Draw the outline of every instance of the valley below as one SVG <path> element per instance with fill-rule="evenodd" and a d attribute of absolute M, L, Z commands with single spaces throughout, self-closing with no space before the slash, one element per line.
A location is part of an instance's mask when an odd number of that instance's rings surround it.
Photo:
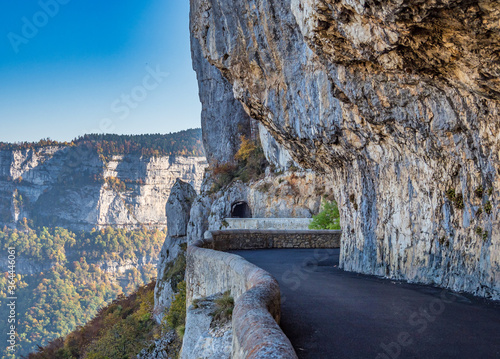
<path fill-rule="evenodd" d="M 56 143 L 52 141 L 42 141 L 36 144 L 0 144 L 0 248 L 6 252 L 8 248 L 16 248 L 16 264 L 17 327 L 19 349 L 16 355 L 27 355 L 36 349 L 84 325 L 111 301 L 131 294 L 138 288 L 150 283 L 156 276 L 159 254 L 166 237 L 166 225 L 165 206 L 172 186 L 179 177 L 199 189 L 206 165 L 199 130 L 190 130 L 183 133 L 162 136 L 143 136 L 139 139 L 119 137 L 95 138 L 88 137 L 69 143 Z M 2 310 L 6 313 L 8 300 L 9 263 L 7 254 L 0 261 L 3 273 L 0 279 L 0 298 Z M 8 321 L 1 321 L 0 332 L 7 336 Z M 0 357 L 11 358 L 4 350 Z M 159 146 L 154 142 L 163 141 Z"/>

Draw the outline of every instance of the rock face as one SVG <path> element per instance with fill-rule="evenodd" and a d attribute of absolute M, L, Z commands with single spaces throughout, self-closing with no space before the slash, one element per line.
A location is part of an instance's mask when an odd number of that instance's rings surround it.
<path fill-rule="evenodd" d="M 196 39 L 192 37 L 192 50 L 193 66 L 197 74 L 200 91 L 199 95 L 202 106 L 201 120 L 203 132 L 203 142 L 207 159 L 209 163 L 215 162 L 219 163 L 232 162 L 240 144 L 239 135 L 250 135 L 251 127 L 251 119 L 245 111 L 240 103 L 233 97 L 231 85 L 221 74 L 217 69 L 210 65 L 206 59 L 199 54 L 201 50 Z M 226 121 L 229 117 L 233 121 Z"/>
<path fill-rule="evenodd" d="M 338 0 L 257 0 L 248 2 L 191 0 L 191 27 L 194 62 L 199 79 L 211 78 L 219 81 L 200 81 L 200 97 L 208 100 L 214 92 L 237 108 L 231 96 L 240 102 L 248 115 L 260 122 L 280 145 L 302 166 L 323 174 L 334 185 L 344 231 L 341 254 L 341 266 L 348 270 L 438 285 L 500 300 L 500 121 L 499 112 L 500 90 L 500 10 L 496 1 L 424 0 L 419 2 Z M 206 123 L 217 117 L 217 126 L 233 130 L 243 116 L 225 112 L 206 101 L 203 109 Z"/>
<path fill-rule="evenodd" d="M 278 143 L 260 122 L 258 128 L 259 129 L 260 141 L 265 155 L 268 161 L 272 164 L 283 170 L 287 170 L 294 166 L 299 168 L 299 166 L 292 158 L 289 152 L 282 146 Z"/>
<path fill-rule="evenodd" d="M 145 348 L 137 355 L 137 359 L 173 359 L 178 358 L 178 354 L 176 350 L 177 349 L 175 345 L 176 339 L 176 335 L 174 331 L 171 331 L 164 334 L 161 338 L 156 340 L 147 348 Z"/>
<path fill-rule="evenodd" d="M 116 280 L 121 279 L 126 280 L 126 271 L 133 269 L 139 269 L 147 265 L 156 266 L 158 256 L 155 252 L 150 255 L 129 259 L 123 259 L 107 260 L 107 261 L 91 259 L 86 262 L 88 264 L 93 264 L 109 275 L 112 279 Z M 16 273 L 23 275 L 34 275 L 39 273 L 48 271 L 57 264 L 55 261 L 37 261 L 21 257 L 16 262 Z M 67 251 L 65 254 L 69 261 L 77 261 L 81 256 L 80 252 Z M 4 259 L 0 259 L 0 266 L 7 267 L 8 265 L 8 258 Z"/>
<path fill-rule="evenodd" d="M 172 186 L 177 178 L 181 178 L 199 189 L 206 164 L 205 157 L 172 156 L 147 158 L 134 155 L 116 156 L 105 162 L 93 151 L 72 147 L 57 146 L 24 151 L 0 151 L 0 225 L 12 224 L 24 217 L 38 221 L 44 225 L 59 225 L 75 230 L 88 230 L 94 227 L 100 228 L 111 225 L 117 227 L 134 228 L 142 224 L 153 227 L 165 227 L 167 220 L 165 213 L 165 205 Z"/>
<path fill-rule="evenodd" d="M 186 236 L 186 230 L 189 220 L 190 210 L 193 202 L 197 194 L 193 187 L 190 184 L 177 179 L 171 190 L 166 206 L 167 225 L 167 232 L 169 237 L 181 237 Z"/>
<path fill-rule="evenodd" d="M 322 197 L 333 198 L 333 192 L 334 188 L 330 182 L 310 171 L 294 172 L 286 171 L 280 174 L 270 173 L 260 180 L 255 182 L 245 183 L 238 181 L 233 183 L 219 192 L 211 194 L 209 193 L 211 173 L 210 170 L 201 189 L 201 193 L 194 202 L 191 211 L 190 220 L 187 231 L 187 235 L 190 242 L 204 238 L 206 231 L 225 229 L 229 224 L 224 222 L 225 218 L 231 217 L 231 208 L 234 203 L 243 201 L 247 203 L 251 211 L 253 218 L 310 218 L 320 211 Z"/>
<path fill-rule="evenodd" d="M 201 358 L 208 359 L 227 359 L 231 358 L 231 353 L 233 336 L 231 322 L 231 320 L 219 321 L 214 318 L 214 313 L 216 309 L 215 299 L 221 297 L 221 295 L 215 295 L 202 299 L 197 302 L 196 308 L 192 305 L 187 308 L 186 319 L 186 330 L 182 348 L 181 359 Z"/>
<path fill-rule="evenodd" d="M 172 189 L 166 205 L 167 221 L 167 236 L 161 251 L 158 263 L 158 269 L 157 280 L 155 288 L 155 303 L 154 314 L 157 322 L 161 324 L 164 314 L 164 310 L 170 306 L 174 296 L 177 292 L 177 286 L 184 278 L 184 274 L 186 262 L 185 254 L 187 238 L 186 236 L 188 223 L 190 219 L 190 213 L 193 202 L 197 195 L 194 189 L 190 184 L 177 179 Z"/>

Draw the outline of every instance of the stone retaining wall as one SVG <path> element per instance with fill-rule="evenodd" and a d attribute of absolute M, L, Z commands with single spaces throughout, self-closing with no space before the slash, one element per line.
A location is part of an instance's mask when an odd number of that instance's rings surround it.
<path fill-rule="evenodd" d="M 237 255 L 221 252 L 227 250 L 273 248 L 335 248 L 340 246 L 341 231 L 290 231 L 268 230 L 225 230 L 212 232 L 212 239 L 194 242 L 187 250 L 187 267 L 186 271 L 187 291 L 187 306 L 189 307 L 194 299 L 198 299 L 229 290 L 235 299 L 235 305 L 232 321 L 233 333 L 232 358 L 238 359 L 249 358 L 255 359 L 273 358 L 296 359 L 297 356 L 289 340 L 279 327 L 280 315 L 280 290 L 277 281 L 268 273 Z"/>
<path fill-rule="evenodd" d="M 232 321 L 233 333 L 232 358 L 239 359 L 249 358 L 256 359 L 272 358 L 297 359 L 296 354 L 289 340 L 279 327 L 280 313 L 280 292 L 278 283 L 271 275 L 237 255 L 212 250 L 202 247 L 213 246 L 212 241 L 199 241 L 188 247 L 186 276 L 187 284 L 187 306 L 191 305 L 193 300 L 229 290 L 235 299 Z"/>
<path fill-rule="evenodd" d="M 338 230 L 242 230 L 230 230 L 211 231 L 214 241 L 210 242 L 212 246 L 214 246 L 210 248 L 221 251 L 232 250 L 261 249 L 278 248 L 340 248 L 340 243 L 342 231 Z"/>

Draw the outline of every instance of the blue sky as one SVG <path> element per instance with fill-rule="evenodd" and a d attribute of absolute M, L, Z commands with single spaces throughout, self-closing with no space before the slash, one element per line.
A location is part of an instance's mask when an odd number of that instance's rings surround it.
<path fill-rule="evenodd" d="M 196 78 L 191 66 L 188 22 L 189 0 L 49 0 L 33 1 L 23 0 L 4 2 L 0 17 L 0 141 L 34 141 L 46 137 L 63 141 L 91 132 L 101 132 L 125 134 L 140 133 L 166 133 L 200 126 L 200 110 Z"/>

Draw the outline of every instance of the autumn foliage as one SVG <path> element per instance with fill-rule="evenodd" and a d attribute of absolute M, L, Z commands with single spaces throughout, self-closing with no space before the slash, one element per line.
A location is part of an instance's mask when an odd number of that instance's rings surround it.
<path fill-rule="evenodd" d="M 134 358 L 150 342 L 159 335 L 160 329 L 152 317 L 152 313 L 154 305 L 154 294 L 155 280 L 147 285 L 141 287 L 128 297 L 120 296 L 109 305 L 101 309 L 93 319 L 64 338 L 58 338 L 49 343 L 46 347 L 39 348 L 37 352 L 29 355 L 28 359 L 109 358 Z"/>
<path fill-rule="evenodd" d="M 247 139 L 243 134 L 240 138 L 240 147 L 238 151 L 235 155 L 235 162 L 219 163 L 212 164 L 211 167 L 214 181 L 211 192 L 216 192 L 229 184 L 234 180 L 239 180 L 246 182 L 259 179 L 264 174 L 265 168 L 268 164 L 261 146 L 259 142 L 256 140 Z"/>
<path fill-rule="evenodd" d="M 46 228 L 30 229 L 26 220 L 22 221 L 20 229 L 0 229 L 0 248 L 4 249 L 12 246 L 16 248 L 17 257 L 39 269 L 32 274 L 17 275 L 18 341 L 20 345 L 17 354 L 26 355 L 40 345 L 44 345 L 68 333 L 92 319 L 100 309 L 122 294 L 130 294 L 138 287 L 150 282 L 156 274 L 156 269 L 151 263 L 129 269 L 120 275 L 119 281 L 101 264 L 113 262 L 118 264 L 133 261 L 158 254 L 165 239 L 166 231 L 142 229 L 132 231 L 110 228 L 88 232 L 75 233 L 63 228 Z M 7 273 L 1 273 L 0 278 L 0 298 L 8 297 L 6 292 L 8 278 Z M 0 331 L 6 333 L 7 321 L 0 321 Z"/>
<path fill-rule="evenodd" d="M 191 129 L 174 133 L 164 134 L 128 135 L 104 134 L 88 134 L 77 138 L 70 142 L 61 142 L 45 139 L 35 142 L 8 143 L 0 142 L 0 150 L 20 150 L 37 149 L 45 147 L 62 146 L 84 146 L 94 150 L 105 158 L 108 158 L 114 155 L 123 155 L 132 154 L 150 157 L 166 156 L 170 155 L 193 156 L 204 156 L 204 151 L 201 138 L 201 129 Z"/>

